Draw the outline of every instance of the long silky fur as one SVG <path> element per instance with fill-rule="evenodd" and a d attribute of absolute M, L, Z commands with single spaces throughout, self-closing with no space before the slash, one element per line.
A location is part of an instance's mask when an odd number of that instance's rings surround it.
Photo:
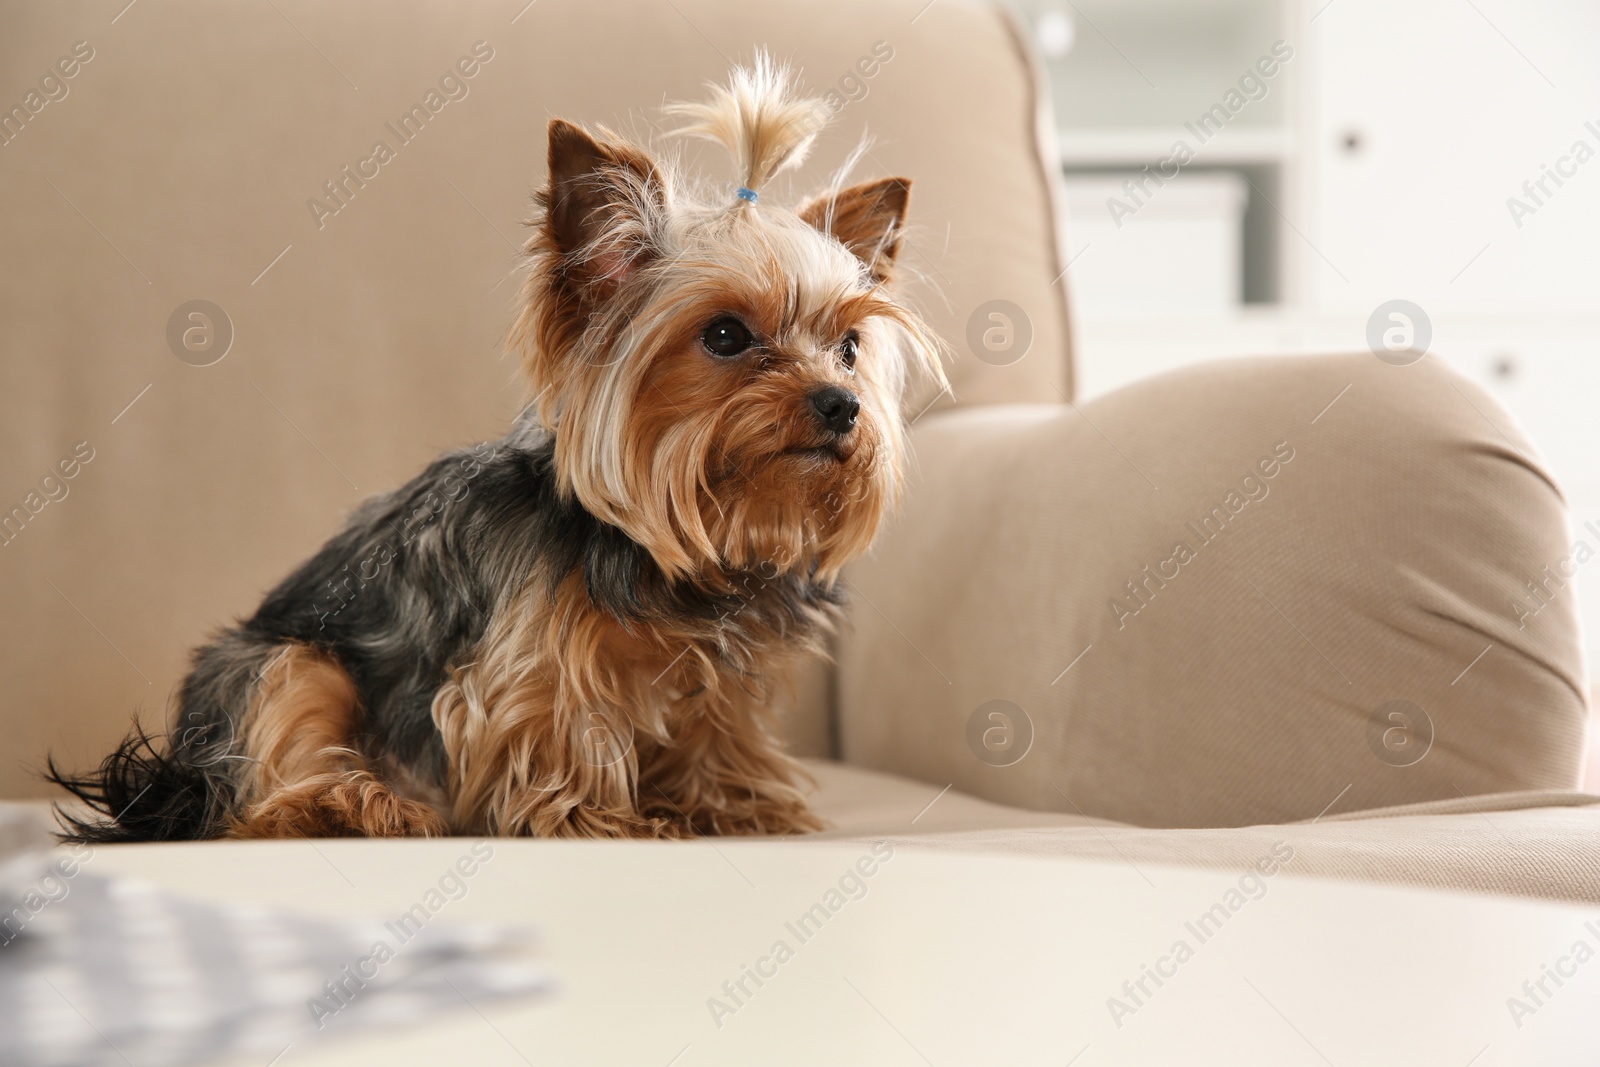
<path fill-rule="evenodd" d="M 91 772 L 83 774 L 66 773 L 49 757 L 45 779 L 69 791 L 92 815 L 84 817 L 58 807 L 57 818 L 63 840 L 74 842 L 105 843 L 180 840 L 217 836 L 234 795 L 227 781 L 212 776 L 194 762 L 193 753 L 183 746 L 168 750 L 137 723 L 128 737 Z"/>
<path fill-rule="evenodd" d="M 741 186 L 758 193 L 781 171 L 801 164 L 814 140 L 832 116 L 822 100 L 800 96 L 791 71 L 758 51 L 751 66 L 735 70 L 727 86 L 709 85 L 709 101 L 673 103 L 666 108 L 668 114 L 688 121 L 674 133 L 716 141 L 728 150 L 741 177 Z"/>
<path fill-rule="evenodd" d="M 888 263 L 866 263 L 827 228 L 780 207 L 692 195 L 681 177 L 636 146 L 555 121 L 550 138 L 603 160 L 564 193 L 602 201 L 607 208 L 581 248 L 557 240 L 555 176 L 537 198 L 521 312 L 509 336 L 529 383 L 530 404 L 503 438 L 444 454 L 404 487 L 364 502 L 341 532 L 268 594 L 257 611 L 198 649 L 163 739 L 136 730 L 95 772 L 47 774 L 96 814 L 61 816 L 68 837 L 102 842 L 308 833 L 483 833 L 596 836 L 682 836 L 691 832 L 788 832 L 817 828 L 796 785 L 804 774 L 772 738 L 771 704 L 794 660 L 817 651 L 841 615 L 838 569 L 865 550 L 899 490 L 906 449 L 899 393 L 914 367 L 943 382 L 937 339 L 881 286 Z M 732 149 L 750 189 L 800 157 L 823 119 L 820 105 L 794 96 L 790 79 L 763 58 L 704 108 L 681 110 Z M 732 301 L 743 301 L 771 334 L 770 350 L 737 381 L 708 363 L 698 332 Z M 837 464 L 801 465 L 783 457 L 817 447 L 812 391 L 843 382 L 860 395 L 861 418 Z M 630 749 L 609 765 L 577 758 L 597 715 L 628 734 Z M 837 347 L 847 328 L 860 332 L 860 363 L 844 368 Z M 328 729 L 295 733 L 290 718 Z"/>

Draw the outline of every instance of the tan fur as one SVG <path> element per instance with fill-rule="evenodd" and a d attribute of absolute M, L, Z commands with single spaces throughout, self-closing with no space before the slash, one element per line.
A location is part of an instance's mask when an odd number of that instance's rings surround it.
<path fill-rule="evenodd" d="M 695 200 L 669 168 L 634 144 L 557 120 L 550 124 L 550 179 L 539 197 L 521 311 L 511 334 L 542 423 L 555 432 L 554 465 L 558 490 L 647 550 L 660 579 L 728 602 L 758 595 L 747 583 L 834 583 L 843 565 L 865 551 L 900 490 L 907 447 L 899 400 L 909 375 L 920 371 L 943 384 L 938 341 L 884 286 L 900 245 L 909 183 L 900 178 L 833 190 L 794 210 L 746 199 Z M 770 707 L 795 662 L 819 648 L 835 616 L 824 598 L 799 599 L 793 612 L 730 618 L 618 618 L 594 604 L 581 574 L 534 575 L 523 587 L 498 591 L 486 632 L 435 694 L 432 711 L 448 760 L 447 794 L 435 807 L 382 785 L 359 750 L 360 707 L 354 683 L 336 663 L 307 648 L 291 648 L 263 675 L 244 750 L 257 763 L 236 833 L 482 833 L 569 837 L 683 837 L 699 833 L 793 833 L 819 829 L 799 787 L 806 775 L 773 738 Z M 801 157 L 826 116 L 820 103 L 795 96 L 790 77 L 762 58 L 704 105 L 678 107 L 695 132 L 727 143 L 746 188 L 755 189 Z M 700 340 L 709 322 L 732 314 L 761 339 L 746 359 L 718 361 Z M 824 429 L 809 397 L 830 385 L 849 389 L 860 402 L 859 419 L 845 437 Z M 854 368 L 841 354 L 859 336 Z"/>
<path fill-rule="evenodd" d="M 455 832 L 555 836 L 683 837 L 698 832 L 788 833 L 819 829 L 795 783 L 805 774 L 773 741 L 767 712 L 768 686 L 752 678 L 734 678 L 724 669 L 726 632 L 713 623 L 651 628 L 632 635 L 592 605 L 578 578 L 564 584 L 552 605 L 532 586 L 496 616 L 474 659 L 457 671 L 436 697 L 434 712 L 450 761 L 451 822 Z M 769 669 L 815 649 L 789 647 Z"/>
<path fill-rule="evenodd" d="M 727 86 L 708 85 L 710 99 L 703 103 L 677 103 L 667 106 L 667 113 L 690 121 L 676 133 L 720 142 L 732 155 L 744 188 L 759 192 L 778 173 L 802 162 L 818 132 L 826 125 L 832 115 L 822 100 L 798 95 L 791 72 L 761 52 L 749 67 L 735 69 Z"/>
<path fill-rule="evenodd" d="M 822 194 L 799 205 L 796 210 L 797 216 L 823 232 L 830 233 L 866 264 L 875 282 L 889 280 L 903 235 L 903 220 L 909 200 L 910 182 L 902 178 L 885 178 Z"/>
<path fill-rule="evenodd" d="M 617 291 L 597 304 L 566 267 L 568 257 L 546 227 L 528 245 L 536 266 L 525 287 L 525 306 L 514 333 L 544 422 L 557 428 L 558 477 L 587 510 L 645 545 L 670 577 L 698 577 L 777 554 L 788 567 L 813 559 L 827 578 L 866 547 L 897 493 L 905 449 L 898 400 L 912 366 L 938 375 L 937 343 L 918 319 L 878 289 L 864 263 L 836 240 L 820 241 L 817 229 L 787 210 L 650 223 L 650 208 L 629 195 L 612 211 L 655 234 Z M 788 507 L 794 481 L 783 451 L 817 443 L 804 413 L 806 387 L 846 379 L 863 403 L 862 436 L 873 438 L 852 467 L 850 503 L 828 530 L 788 525 L 779 513 L 761 527 L 734 521 L 733 487 L 752 511 Z M 700 329 L 721 310 L 744 314 L 770 338 L 763 377 L 755 389 L 725 369 L 707 366 L 697 343 Z M 860 330 L 863 358 L 849 377 L 831 353 L 851 328 Z M 839 217 L 860 217 L 841 193 Z M 744 492 L 765 478 L 766 492 Z"/>
<path fill-rule="evenodd" d="M 444 832 L 444 821 L 428 807 L 397 795 L 372 774 L 354 743 L 361 715 L 355 684 L 346 671 L 333 659 L 308 647 L 288 646 L 264 669 L 255 686 L 255 701 L 242 729 L 242 754 L 252 762 L 240 815 L 235 817 L 230 833 L 235 837 L 436 835 Z"/>

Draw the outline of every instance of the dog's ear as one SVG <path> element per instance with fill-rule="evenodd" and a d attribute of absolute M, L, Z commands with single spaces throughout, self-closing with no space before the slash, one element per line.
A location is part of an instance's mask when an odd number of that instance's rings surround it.
<path fill-rule="evenodd" d="M 802 219 L 817 229 L 835 237 L 863 263 L 876 283 L 889 279 L 899 250 L 909 199 L 910 179 L 884 178 L 823 194 L 802 204 L 797 212 Z"/>
<path fill-rule="evenodd" d="M 665 205 L 666 192 L 660 170 L 647 152 L 617 139 L 599 140 L 575 124 L 554 118 L 548 125 L 549 183 L 544 195 L 546 238 L 563 257 L 568 274 L 601 297 L 609 295 L 652 255 L 653 218 Z"/>

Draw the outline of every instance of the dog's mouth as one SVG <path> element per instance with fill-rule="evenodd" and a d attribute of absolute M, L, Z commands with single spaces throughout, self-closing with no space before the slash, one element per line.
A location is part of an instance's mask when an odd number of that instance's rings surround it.
<path fill-rule="evenodd" d="M 825 463 L 843 463 L 849 460 L 852 452 L 838 445 L 830 444 L 815 446 L 802 446 L 785 449 L 780 453 L 781 457 Z"/>

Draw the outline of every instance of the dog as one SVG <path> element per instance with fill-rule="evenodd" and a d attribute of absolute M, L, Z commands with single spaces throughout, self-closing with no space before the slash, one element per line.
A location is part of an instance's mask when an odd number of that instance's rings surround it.
<path fill-rule="evenodd" d="M 401 489 L 364 502 L 339 534 L 266 596 L 256 613 L 198 650 L 178 696 L 169 734 L 153 738 L 139 727 L 92 773 L 73 777 L 49 762 L 47 775 L 92 809 L 60 816 L 65 836 L 86 841 L 473 834 L 606 838 L 799 833 L 822 828 L 805 803 L 804 772 L 773 737 L 770 704 L 800 658 L 820 653 L 842 614 L 841 566 L 865 552 L 901 488 L 907 448 L 901 393 L 915 371 L 944 386 L 939 339 L 889 287 L 903 239 L 910 183 L 896 177 L 828 188 L 788 209 L 764 194 L 774 176 L 800 162 L 830 115 L 822 101 L 801 96 L 791 73 L 761 54 L 701 103 L 670 105 L 682 133 L 722 143 L 735 159 L 737 192 L 696 190 L 676 166 L 621 136 L 555 119 L 548 124 L 548 181 L 536 195 L 518 316 L 509 334 L 533 399 L 503 439 L 447 453 Z"/>

